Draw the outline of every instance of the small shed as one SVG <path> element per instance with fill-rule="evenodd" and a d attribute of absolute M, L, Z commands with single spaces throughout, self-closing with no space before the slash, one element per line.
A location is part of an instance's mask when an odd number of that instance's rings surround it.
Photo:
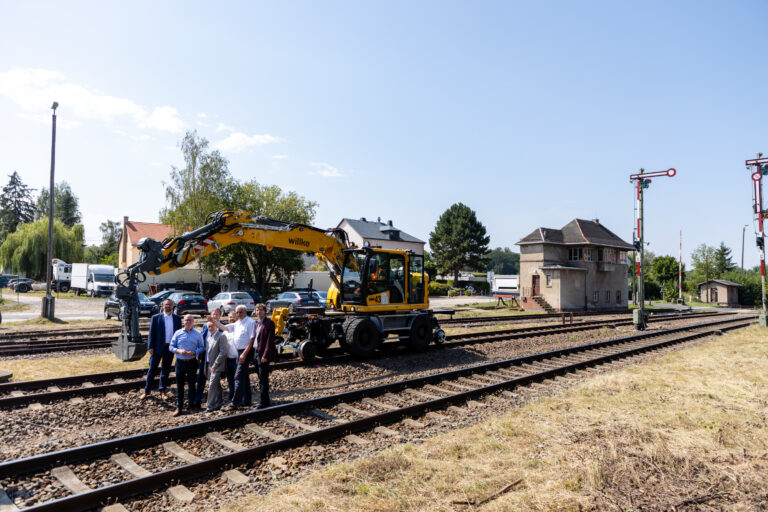
<path fill-rule="evenodd" d="M 702 302 L 707 303 L 728 306 L 739 306 L 738 289 L 741 285 L 727 280 L 709 280 L 698 284 L 700 299 Z"/>

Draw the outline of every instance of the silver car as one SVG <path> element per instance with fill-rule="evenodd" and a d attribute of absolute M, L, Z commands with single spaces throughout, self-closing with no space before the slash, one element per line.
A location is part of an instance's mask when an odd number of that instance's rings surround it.
<path fill-rule="evenodd" d="M 246 308 L 249 315 L 255 310 L 255 303 L 253 299 L 248 293 L 242 292 L 221 292 L 208 301 L 208 311 L 212 312 L 218 308 L 224 316 L 234 310 L 239 305 L 244 305 Z"/>

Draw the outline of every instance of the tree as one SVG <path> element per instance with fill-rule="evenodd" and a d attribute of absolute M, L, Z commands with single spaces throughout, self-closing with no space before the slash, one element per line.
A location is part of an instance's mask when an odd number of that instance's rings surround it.
<path fill-rule="evenodd" d="M 714 256 L 714 261 L 713 265 L 714 273 L 717 277 L 722 277 L 727 272 L 735 268 L 731 255 L 731 249 L 726 246 L 722 241 L 719 246 L 715 251 Z"/>
<path fill-rule="evenodd" d="M 424 269 L 428 276 L 429 277 L 430 283 L 435 281 L 438 271 L 437 267 L 432 256 L 430 252 L 425 250 L 423 254 L 424 258 Z"/>
<path fill-rule="evenodd" d="M 487 271 L 493 271 L 494 273 L 503 275 L 508 274 L 519 274 L 520 262 L 520 254 L 512 251 L 507 247 L 504 248 L 498 247 L 488 253 L 489 261 Z"/>
<path fill-rule="evenodd" d="M 691 257 L 694 268 L 690 275 L 694 282 L 694 288 L 697 288 L 699 283 L 718 277 L 714 273 L 714 264 L 716 249 L 705 244 L 701 244 L 692 252 Z M 709 289 L 707 286 L 707 294 L 709 294 Z"/>
<path fill-rule="evenodd" d="M 19 225 L 17 231 L 9 235 L 0 247 L 0 264 L 5 269 L 24 274 L 35 279 L 46 279 L 47 269 L 48 219 L 40 219 L 34 222 Z M 83 261 L 83 248 L 84 230 L 82 225 L 77 225 L 69 228 L 60 221 L 54 220 L 53 256 L 66 261 Z"/>
<path fill-rule="evenodd" d="M 54 219 L 60 220 L 66 226 L 71 227 L 81 222 L 81 214 L 79 210 L 79 201 L 72 191 L 70 186 L 67 182 L 63 181 L 54 185 Z M 43 188 L 38 198 L 36 210 L 35 219 L 48 218 L 49 212 L 49 194 L 48 189 Z"/>
<path fill-rule="evenodd" d="M 84 262 L 88 263 L 105 264 L 117 266 L 118 260 L 118 244 L 122 229 L 121 223 L 117 221 L 108 220 L 100 224 L 99 229 L 102 234 L 102 243 L 99 245 L 90 245 L 85 248 L 84 257 Z"/>
<path fill-rule="evenodd" d="M 172 225 L 177 233 L 181 233 L 193 230 L 205 225 L 209 214 L 222 209 L 229 202 L 233 180 L 228 168 L 229 162 L 216 150 L 209 152 L 209 142 L 204 138 L 198 136 L 196 131 L 186 133 L 179 145 L 182 152 L 185 164 L 182 168 L 172 167 L 170 183 L 165 185 L 167 205 L 160 213 L 161 222 Z M 199 292 L 203 292 L 202 269 L 206 262 L 198 259 Z"/>
<path fill-rule="evenodd" d="M 481 270 L 486 268 L 488 261 L 487 254 L 490 237 L 486 235 L 486 228 L 477 220 L 475 212 L 461 203 L 456 203 L 446 210 L 439 218 L 434 231 L 430 235 L 429 242 L 433 257 L 438 268 L 442 272 L 452 272 L 454 276 L 454 282 L 458 282 L 459 273 L 462 269 Z"/>
<path fill-rule="evenodd" d="M 659 285 L 665 299 L 676 296 L 678 283 L 679 271 L 679 261 L 672 256 L 658 256 L 653 258 L 649 274 L 649 278 L 654 281 Z"/>
<path fill-rule="evenodd" d="M 15 232 L 18 225 L 30 222 L 34 219 L 35 207 L 32 197 L 33 190 L 25 185 L 18 174 L 15 170 L 12 175 L 9 175 L 10 181 L 2 190 L 2 194 L 0 197 L 0 235 L 4 239 L 7 234 Z"/>
<path fill-rule="evenodd" d="M 208 265 L 215 269 L 223 267 L 227 268 L 231 276 L 254 287 L 264 295 L 268 294 L 269 283 L 275 280 L 286 282 L 290 274 L 303 269 L 302 253 L 294 250 L 275 248 L 270 251 L 264 246 L 240 243 L 226 247 L 206 258 Z M 260 185 L 255 181 L 235 184 L 227 208 L 244 210 L 255 215 L 260 215 L 281 221 L 308 224 L 313 222 L 317 206 L 316 202 L 308 200 L 294 192 L 284 192 L 277 186 Z"/>

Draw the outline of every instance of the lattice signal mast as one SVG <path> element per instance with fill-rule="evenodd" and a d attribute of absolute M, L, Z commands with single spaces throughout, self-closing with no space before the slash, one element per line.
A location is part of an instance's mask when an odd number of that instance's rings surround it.
<path fill-rule="evenodd" d="M 763 153 L 758 153 L 756 159 L 746 160 L 745 164 L 747 169 L 752 172 L 751 176 L 753 181 L 753 213 L 757 229 L 756 232 L 756 244 L 759 250 L 760 258 L 762 293 L 762 312 L 760 316 L 760 325 L 766 326 L 766 317 L 767 313 L 766 304 L 766 285 L 764 229 L 764 220 L 768 215 L 768 211 L 763 209 L 762 180 L 764 176 L 768 175 L 768 158 L 761 158 Z"/>
<path fill-rule="evenodd" d="M 636 234 L 637 238 L 633 242 L 635 248 L 638 283 L 637 293 L 639 306 L 633 315 L 633 320 L 636 330 L 645 330 L 647 323 L 647 315 L 644 303 L 644 278 L 645 272 L 644 268 L 645 264 L 644 259 L 644 221 L 643 198 L 644 190 L 650 186 L 652 177 L 671 177 L 675 176 L 677 171 L 673 168 L 663 171 L 647 173 L 641 168 L 638 174 L 630 175 L 630 182 L 635 182 L 636 187 L 637 215 Z"/>

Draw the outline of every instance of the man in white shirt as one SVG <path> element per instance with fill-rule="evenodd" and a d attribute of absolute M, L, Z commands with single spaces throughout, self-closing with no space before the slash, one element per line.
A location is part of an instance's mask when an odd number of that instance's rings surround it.
<path fill-rule="evenodd" d="M 252 354 L 256 331 L 256 322 L 248 317 L 245 305 L 238 305 L 235 310 L 237 322 L 224 325 L 209 315 L 208 321 L 217 327 L 231 334 L 227 337 L 230 344 L 237 350 L 238 358 L 235 372 L 234 395 L 232 399 L 233 407 L 252 406 L 252 396 L 250 378 L 250 360 Z"/>

